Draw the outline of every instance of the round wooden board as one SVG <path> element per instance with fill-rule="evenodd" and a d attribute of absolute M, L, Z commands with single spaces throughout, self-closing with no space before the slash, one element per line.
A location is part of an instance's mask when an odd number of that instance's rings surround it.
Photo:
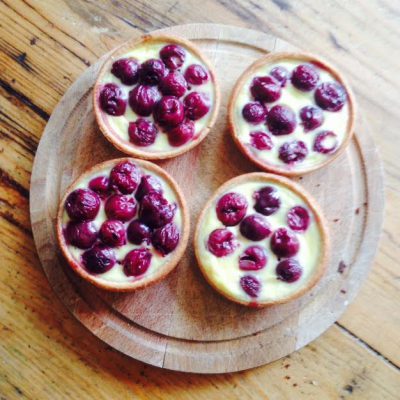
<path fill-rule="evenodd" d="M 101 134 L 94 119 L 91 97 L 93 83 L 103 60 L 99 60 L 72 85 L 52 114 L 39 145 L 32 173 L 30 205 L 33 234 L 43 267 L 53 289 L 68 308 L 90 331 L 113 347 L 130 356 L 159 367 L 189 372 L 214 373 L 238 371 L 271 362 L 304 346 L 325 331 L 342 313 L 355 296 L 367 274 L 377 247 L 383 216 L 383 183 L 381 162 L 373 142 L 362 123 L 357 121 L 356 134 L 345 153 L 327 167 L 298 179 L 318 200 L 329 222 L 333 250 L 327 273 L 312 292 L 293 302 L 260 310 L 248 309 L 225 300 L 210 288 L 198 271 L 190 238 L 186 254 L 176 269 L 167 279 L 152 287 L 130 294 L 106 293 L 79 279 L 68 267 L 60 254 L 55 237 L 55 219 L 58 203 L 69 183 L 86 168 L 98 162 L 122 156 Z M 193 24 L 164 29 L 159 32 L 182 36 L 194 41 L 214 63 L 222 92 L 222 105 L 216 125 L 201 145 L 180 157 L 159 163 L 177 180 L 186 195 L 191 212 L 192 234 L 201 207 L 218 186 L 234 176 L 257 170 L 236 148 L 227 130 L 226 106 L 231 89 L 241 72 L 256 59 L 267 52 L 296 50 L 293 46 L 269 34 L 235 27 L 211 24 Z"/>

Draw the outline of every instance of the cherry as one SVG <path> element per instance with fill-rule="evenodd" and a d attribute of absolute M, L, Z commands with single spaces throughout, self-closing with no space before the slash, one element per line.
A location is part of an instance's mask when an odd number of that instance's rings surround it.
<path fill-rule="evenodd" d="M 134 89 L 129 92 L 129 102 L 130 106 L 135 113 L 141 116 L 149 116 L 152 112 L 155 105 L 161 97 L 161 96 L 157 88 L 158 87 L 142 85 L 137 85 Z"/>
<path fill-rule="evenodd" d="M 176 225 L 172 223 L 168 223 L 168 224 L 162 227 L 155 230 L 152 236 L 152 243 L 155 249 L 157 250 L 164 256 L 172 252 L 178 246 L 180 236 L 179 231 Z"/>
<path fill-rule="evenodd" d="M 324 154 L 328 154 L 332 153 L 337 149 L 338 145 L 338 141 L 337 136 L 334 132 L 330 131 L 322 131 L 316 136 L 313 147 L 313 150 L 320 153 Z"/>
<path fill-rule="evenodd" d="M 185 93 L 187 89 L 187 83 L 184 77 L 181 73 L 177 71 L 172 71 L 161 80 L 159 87 L 163 95 L 169 95 L 174 96 L 178 98 L 182 97 Z"/>
<path fill-rule="evenodd" d="M 155 192 L 162 193 L 163 191 L 161 182 L 159 179 L 152 175 L 143 175 L 135 195 L 135 198 L 139 201 L 147 194 L 151 192 Z"/>
<path fill-rule="evenodd" d="M 258 297 L 261 288 L 261 284 L 259 280 L 253 276 L 249 275 L 245 275 L 247 276 L 243 276 L 240 280 L 240 284 L 242 288 L 250 297 L 254 298 Z"/>
<path fill-rule="evenodd" d="M 193 120 L 197 120 L 201 118 L 207 114 L 210 108 L 210 100 L 208 95 L 204 93 L 194 92 L 190 92 L 184 99 L 185 114 L 189 119 Z"/>
<path fill-rule="evenodd" d="M 198 64 L 193 64 L 187 67 L 184 75 L 188 83 L 194 85 L 201 85 L 206 82 L 207 82 L 209 77 L 207 72 L 204 67 Z"/>
<path fill-rule="evenodd" d="M 295 130 L 296 126 L 296 118 L 295 114 L 291 108 L 287 106 L 283 105 L 276 105 L 272 107 L 267 116 L 267 125 L 270 131 L 274 135 L 286 135 L 291 133 Z"/>
<path fill-rule="evenodd" d="M 255 125 L 265 121 L 266 116 L 267 112 L 266 108 L 259 102 L 250 102 L 245 105 L 242 110 L 242 114 L 245 120 L 250 123 Z"/>
<path fill-rule="evenodd" d="M 294 233 L 285 228 L 278 228 L 273 234 L 271 240 L 271 249 L 278 257 L 282 257 L 287 258 L 296 255 L 299 250 L 299 241 Z"/>
<path fill-rule="evenodd" d="M 109 178 L 105 176 L 99 176 L 97 177 L 92 179 L 89 183 L 89 189 L 90 189 L 97 193 L 100 197 L 104 198 L 105 197 L 109 194 L 110 189 L 109 184 Z"/>
<path fill-rule="evenodd" d="M 272 149 L 273 145 L 272 139 L 271 138 L 266 132 L 258 131 L 254 131 L 250 133 L 250 142 L 251 146 L 259 150 L 268 150 Z"/>
<path fill-rule="evenodd" d="M 82 262 L 84 266 L 89 272 L 97 274 L 105 273 L 109 270 L 115 265 L 116 261 L 116 257 L 113 249 L 104 246 L 99 244 L 86 251 L 82 255 Z"/>
<path fill-rule="evenodd" d="M 97 231 L 95 226 L 93 222 L 86 222 L 88 221 L 78 222 L 70 221 L 64 231 L 64 233 L 67 243 L 73 246 L 77 247 L 81 249 L 87 249 L 91 247 L 95 242 L 97 238 Z"/>
<path fill-rule="evenodd" d="M 184 119 L 184 107 L 182 102 L 177 98 L 173 96 L 165 96 L 157 103 L 155 107 L 153 112 L 154 118 L 156 122 L 165 127 L 173 127 L 179 125 Z"/>
<path fill-rule="evenodd" d="M 301 277 L 302 273 L 302 269 L 298 261 L 294 259 L 286 259 L 279 262 L 276 269 L 277 278 L 285 282 L 290 283 L 297 281 Z"/>
<path fill-rule="evenodd" d="M 285 142 L 279 149 L 279 157 L 284 163 L 291 164 L 302 161 L 307 157 L 308 151 L 306 144 L 302 141 L 294 140 L 290 142 Z"/>
<path fill-rule="evenodd" d="M 115 220 L 106 220 L 102 225 L 100 229 L 99 235 L 102 242 L 107 245 L 111 247 L 116 247 L 121 246 L 126 244 L 126 233 L 124 225 L 121 221 Z"/>
<path fill-rule="evenodd" d="M 270 72 L 270 75 L 276 80 L 280 83 L 281 87 L 285 87 L 289 76 L 289 72 L 288 71 L 285 67 L 280 66 L 276 66 L 278 67 L 274 67 Z"/>
<path fill-rule="evenodd" d="M 187 119 L 177 126 L 173 128 L 168 131 L 168 140 L 170 145 L 176 147 L 183 145 L 188 142 L 194 137 L 195 131 L 195 126 L 192 121 Z"/>
<path fill-rule="evenodd" d="M 128 85 L 133 85 L 137 83 L 139 78 L 139 64 L 137 60 L 133 58 L 123 58 L 115 61 L 112 65 L 111 73 L 115 76 L 120 79 L 123 84 Z"/>
<path fill-rule="evenodd" d="M 123 194 L 129 194 L 133 192 L 137 187 L 140 181 L 141 177 L 141 173 L 139 169 L 136 165 L 131 162 L 127 161 L 123 161 L 112 168 L 110 175 L 110 185 L 112 189 L 117 190 Z"/>
<path fill-rule="evenodd" d="M 265 102 L 269 103 L 277 101 L 281 96 L 281 87 L 279 82 L 273 78 L 269 76 L 264 76 L 262 77 L 255 77 L 252 82 L 250 88 L 251 93 L 255 99 L 261 102 Z"/>
<path fill-rule="evenodd" d="M 138 245 L 142 244 L 143 243 L 150 244 L 151 237 L 152 231 L 148 226 L 138 220 L 133 220 L 129 225 L 127 230 L 128 240 L 132 243 Z"/>
<path fill-rule="evenodd" d="M 301 206 L 296 206 L 292 208 L 288 211 L 287 217 L 287 221 L 288 225 L 292 230 L 297 231 L 304 232 L 308 228 L 310 221 L 310 216 L 308 210 Z"/>
<path fill-rule="evenodd" d="M 144 248 L 138 248 L 140 249 L 135 249 L 129 252 L 125 257 L 123 263 L 123 268 L 125 276 L 134 276 L 136 277 L 144 274 L 148 269 L 151 263 L 152 255 L 148 249 Z"/>
<path fill-rule="evenodd" d="M 158 228 L 163 226 L 172 221 L 174 217 L 177 208 L 176 204 L 171 204 L 159 193 L 155 192 L 151 192 L 142 198 L 139 213 L 139 219 L 148 226 L 152 228 Z"/>
<path fill-rule="evenodd" d="M 155 142 L 158 131 L 155 125 L 150 121 L 143 118 L 139 118 L 134 122 L 130 122 L 128 128 L 128 132 L 130 140 L 132 143 L 138 146 L 143 147 L 152 145 Z"/>
<path fill-rule="evenodd" d="M 300 111 L 300 116 L 305 133 L 306 132 L 313 130 L 321 126 L 324 121 L 323 111 L 319 108 L 314 106 L 304 106 Z"/>
<path fill-rule="evenodd" d="M 243 219 L 246 214 L 248 203 L 245 197 L 238 193 L 234 192 L 230 192 L 222 196 L 217 202 L 216 211 L 218 219 L 226 226 L 232 226 L 236 225 Z"/>
<path fill-rule="evenodd" d="M 124 222 L 129 220 L 133 218 L 136 214 L 137 206 L 136 202 L 133 197 L 124 195 L 113 195 L 106 200 L 105 206 L 105 210 L 106 214 L 109 219 L 116 219 Z"/>
<path fill-rule="evenodd" d="M 139 73 L 140 79 L 142 83 L 153 86 L 159 84 L 163 77 L 165 77 L 168 72 L 162 60 L 156 59 L 150 59 L 142 63 Z"/>
<path fill-rule="evenodd" d="M 260 215 L 254 214 L 245 217 L 240 224 L 240 231 L 243 236 L 250 240 L 255 241 L 259 241 L 264 239 L 271 235 L 271 228 L 268 222 L 265 217 Z"/>
<path fill-rule="evenodd" d="M 346 102 L 347 96 L 345 88 L 341 85 L 335 82 L 326 82 L 319 85 L 314 94 L 314 98 L 318 106 L 324 110 L 329 111 L 336 112 L 341 110 Z"/>
<path fill-rule="evenodd" d="M 267 256 L 265 250 L 260 246 L 250 246 L 243 252 L 239 259 L 239 268 L 246 271 L 253 270 L 257 270 L 261 269 L 265 267 L 267 263 Z"/>
<path fill-rule="evenodd" d="M 160 56 L 165 65 L 171 70 L 179 69 L 183 64 L 185 60 L 185 51 L 182 47 L 178 45 L 174 45 L 170 44 L 163 47 L 160 51 Z"/>
<path fill-rule="evenodd" d="M 265 186 L 259 190 L 254 193 L 253 197 L 255 201 L 254 209 L 261 214 L 268 216 L 274 214 L 280 208 L 281 202 L 280 196 L 278 192 L 274 187 L 270 186 Z"/>
<path fill-rule="evenodd" d="M 294 69 L 292 73 L 291 80 L 292 84 L 298 89 L 302 91 L 306 91 L 307 92 L 313 90 L 316 86 L 319 80 L 319 76 L 318 72 L 315 67 L 310 64 L 303 64 L 298 66 Z"/>
<path fill-rule="evenodd" d="M 94 219 L 97 215 L 100 208 L 100 199 L 98 195 L 93 191 L 89 189 L 76 189 L 68 195 L 65 204 L 65 208 L 69 217 L 73 220 L 81 221 L 86 220 L 90 220 Z"/>
<path fill-rule="evenodd" d="M 102 87 L 99 98 L 101 107 L 107 114 L 114 116 L 120 116 L 124 114 L 126 109 L 127 102 L 126 101 L 126 97 L 123 92 L 121 88 L 117 85 L 112 83 L 108 83 Z"/>
<path fill-rule="evenodd" d="M 208 250 L 217 257 L 223 257 L 228 255 L 234 252 L 239 245 L 234 234 L 227 229 L 217 229 L 211 232 L 208 239 L 207 246 Z"/>

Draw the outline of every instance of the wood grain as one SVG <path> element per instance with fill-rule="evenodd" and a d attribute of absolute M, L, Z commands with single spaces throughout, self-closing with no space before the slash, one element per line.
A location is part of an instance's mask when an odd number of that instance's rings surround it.
<path fill-rule="evenodd" d="M 321 4 L 308 0 L 296 1 L 178 1 L 128 2 L 55 0 L 51 2 L 37 1 L 5 0 L 0 5 L 0 219 L 2 266 L 0 270 L 1 334 L 0 393 L 4 398 L 59 398 L 72 397 L 89 398 L 91 393 L 98 397 L 181 398 L 269 398 L 277 399 L 308 398 L 398 398 L 398 376 L 390 365 L 400 365 L 399 318 L 398 307 L 400 283 L 398 272 L 400 222 L 399 157 L 400 138 L 397 111 L 400 105 L 398 94 L 400 86 L 399 63 L 400 5 L 386 0 L 353 1 L 329 0 Z M 385 226 L 376 263 L 359 295 L 340 321 L 341 327 L 334 327 L 310 346 L 295 354 L 297 362 L 290 366 L 301 373 L 313 366 L 310 376 L 318 385 L 307 383 L 292 387 L 282 362 L 244 373 L 214 376 L 183 375 L 143 366 L 109 350 L 72 319 L 50 290 L 35 253 L 30 232 L 28 208 L 28 190 L 34 152 L 48 117 L 66 89 L 99 56 L 137 33 L 170 25 L 191 22 L 209 22 L 233 24 L 269 32 L 327 58 L 348 77 L 355 91 L 360 108 L 380 149 L 385 165 L 386 185 Z M 338 353 L 347 357 L 342 364 L 336 363 Z M 348 346 L 357 348 L 356 363 Z M 366 349 L 362 343 L 367 343 L 374 351 Z M 367 371 L 363 375 L 361 365 L 366 365 Z M 357 388 L 352 385 L 352 379 L 357 379 Z"/>

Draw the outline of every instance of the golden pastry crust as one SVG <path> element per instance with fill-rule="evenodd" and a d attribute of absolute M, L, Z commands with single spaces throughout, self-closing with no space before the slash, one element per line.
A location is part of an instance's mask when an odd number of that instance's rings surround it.
<path fill-rule="evenodd" d="M 329 258 L 330 252 L 330 239 L 326 221 L 320 208 L 316 200 L 299 185 L 287 178 L 281 176 L 260 172 L 256 172 L 238 176 L 226 182 L 215 191 L 202 210 L 197 223 L 194 238 L 194 246 L 196 258 L 200 269 L 208 283 L 219 293 L 230 300 L 239 304 L 252 307 L 263 307 L 286 303 L 298 298 L 313 288 L 323 275 L 325 271 Z M 314 274 L 306 286 L 292 295 L 275 301 L 266 301 L 264 302 L 255 300 L 247 301 L 239 299 L 224 291 L 214 283 L 207 273 L 202 264 L 200 248 L 201 244 L 199 238 L 202 226 L 202 221 L 209 208 L 214 204 L 215 200 L 228 190 L 233 189 L 235 186 L 252 181 L 250 182 L 277 183 L 289 189 L 299 196 L 314 214 L 316 223 L 317 223 L 321 237 L 321 245 L 322 249 L 318 265 Z"/>
<path fill-rule="evenodd" d="M 91 167 L 84 172 L 77 178 L 69 186 L 60 202 L 57 215 L 56 228 L 57 239 L 63 255 L 71 267 L 79 276 L 98 287 L 109 291 L 120 292 L 127 292 L 146 287 L 155 283 L 166 277 L 176 266 L 182 257 L 187 246 L 190 229 L 190 220 L 186 201 L 179 187 L 172 177 L 162 168 L 150 162 L 131 158 L 120 158 L 103 162 Z M 181 210 L 182 214 L 182 224 L 178 246 L 173 252 L 169 260 L 164 264 L 153 274 L 131 282 L 116 282 L 106 281 L 86 271 L 83 266 L 76 262 L 71 255 L 64 237 L 62 220 L 64 211 L 64 205 L 67 197 L 76 187 L 79 182 L 86 177 L 92 176 L 98 171 L 104 170 L 106 168 L 112 169 L 115 165 L 125 161 L 129 161 L 134 163 L 150 172 L 156 173 L 159 176 L 172 188 L 176 195 L 178 206 Z"/>
<path fill-rule="evenodd" d="M 168 159 L 182 154 L 192 149 L 203 141 L 215 123 L 218 114 L 220 103 L 220 91 L 216 76 L 215 70 L 211 63 L 192 42 L 185 39 L 172 36 L 148 34 L 127 42 L 118 47 L 109 55 L 101 68 L 93 89 L 93 104 L 96 120 L 101 131 L 106 138 L 119 150 L 129 155 L 143 159 L 154 160 Z M 149 43 L 157 43 L 157 42 L 180 45 L 196 55 L 208 69 L 214 90 L 214 101 L 210 110 L 211 114 L 209 122 L 206 127 L 196 133 L 196 138 L 183 145 L 170 150 L 156 153 L 148 151 L 120 138 L 120 136 L 109 125 L 104 117 L 104 111 L 101 110 L 98 100 L 102 84 L 102 78 L 111 68 L 112 63 L 121 56 L 137 46 Z"/>
<path fill-rule="evenodd" d="M 236 83 L 232 92 L 228 106 L 228 123 L 230 131 L 234 141 L 245 156 L 263 170 L 274 173 L 290 176 L 299 176 L 313 171 L 323 167 L 338 157 L 345 149 L 349 143 L 354 131 L 356 112 L 356 107 L 353 93 L 344 77 L 330 64 L 316 56 L 306 53 L 281 52 L 277 53 L 270 53 L 257 60 L 245 70 Z M 316 165 L 306 168 L 295 167 L 297 169 L 291 169 L 287 167 L 274 165 L 264 160 L 258 159 L 238 137 L 238 135 L 234 121 L 234 116 L 236 100 L 243 86 L 254 73 L 264 66 L 286 60 L 295 60 L 301 62 L 312 62 L 320 68 L 329 72 L 345 89 L 348 95 L 349 113 L 349 118 L 344 139 L 339 148 L 335 153 L 327 157 L 325 161 Z"/>

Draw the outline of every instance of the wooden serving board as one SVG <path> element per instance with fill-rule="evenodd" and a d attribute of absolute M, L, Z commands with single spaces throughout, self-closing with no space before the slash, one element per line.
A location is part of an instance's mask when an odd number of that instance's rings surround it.
<path fill-rule="evenodd" d="M 68 184 L 86 168 L 96 163 L 123 155 L 103 137 L 95 123 L 92 105 L 92 87 L 101 64 L 100 60 L 87 70 L 70 88 L 54 111 L 43 134 L 35 159 L 31 183 L 31 220 L 35 241 L 43 267 L 52 287 L 71 312 L 94 334 L 113 347 L 130 356 L 156 366 L 182 371 L 208 373 L 237 371 L 267 363 L 289 354 L 312 341 L 336 321 L 356 294 L 368 271 L 377 247 L 383 216 L 383 184 L 381 163 L 375 147 L 363 124 L 357 120 L 356 135 L 343 155 L 325 168 L 297 179 L 314 195 L 321 205 L 329 223 L 333 249 L 328 271 L 317 287 L 300 299 L 290 303 L 259 310 L 245 308 L 222 298 L 205 282 L 196 264 L 191 239 L 184 257 L 174 272 L 159 284 L 132 294 L 106 293 L 81 280 L 68 268 L 58 249 L 55 236 L 55 218 L 58 204 Z M 234 176 L 257 170 L 236 148 L 227 130 L 226 106 L 233 85 L 243 70 L 256 59 L 267 52 L 296 50 L 293 46 L 269 34 L 228 26 L 209 24 L 193 24 L 165 29 L 159 32 L 183 36 L 194 41 L 214 63 L 222 92 L 222 105 L 216 125 L 201 145 L 180 157 L 159 163 L 177 180 L 187 198 L 191 213 L 192 233 L 201 207 L 218 186 Z"/>

